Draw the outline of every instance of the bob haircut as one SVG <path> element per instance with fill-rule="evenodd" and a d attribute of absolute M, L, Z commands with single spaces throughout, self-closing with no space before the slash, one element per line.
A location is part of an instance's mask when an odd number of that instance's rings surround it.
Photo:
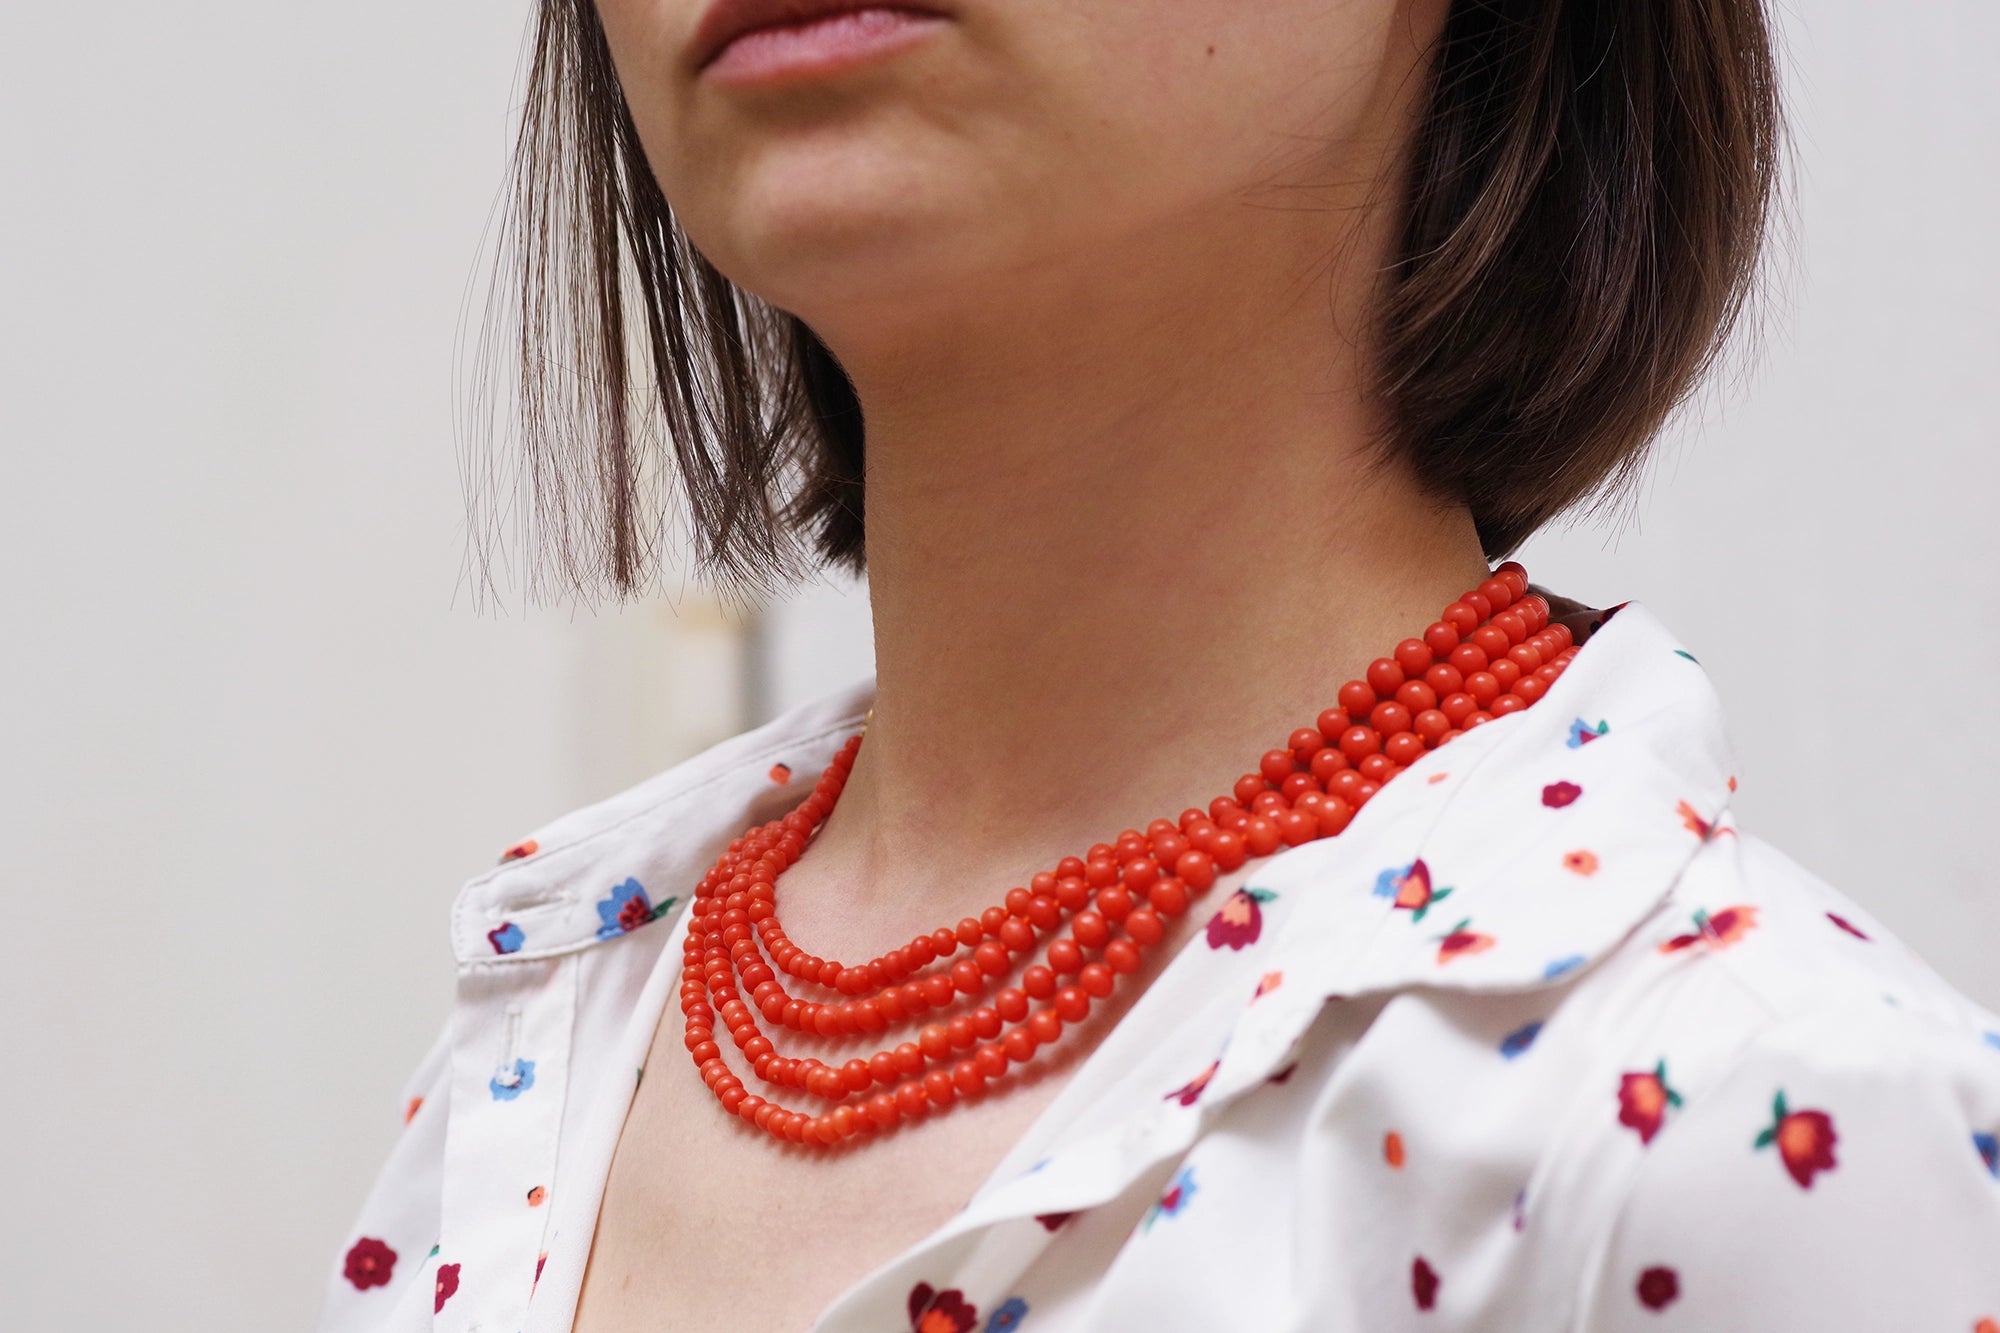
<path fill-rule="evenodd" d="M 1376 383 L 1389 423 L 1379 457 L 1404 460 L 1430 495 L 1468 507 L 1489 560 L 1501 558 L 1556 515 L 1630 480 L 1667 415 L 1702 381 L 1735 325 L 1756 274 L 1777 189 L 1783 119 L 1764 0 L 1453 0 L 1407 152 L 1400 242 L 1374 300 Z M 686 515 L 697 567 L 731 590 L 774 590 L 822 565 L 864 571 L 864 427 L 854 388 L 833 355 L 803 321 L 734 286 L 691 245 L 649 169 L 592 0 L 542 0 L 507 195 L 500 263 L 513 280 L 491 293 L 517 300 L 518 395 L 501 445 L 480 408 L 484 449 L 468 461 L 468 532 L 475 565 L 490 579 L 498 520 L 511 514 L 530 557 L 529 591 L 634 595 L 655 581 L 675 511 Z M 489 298 L 478 358 L 483 388 L 498 303 Z"/>

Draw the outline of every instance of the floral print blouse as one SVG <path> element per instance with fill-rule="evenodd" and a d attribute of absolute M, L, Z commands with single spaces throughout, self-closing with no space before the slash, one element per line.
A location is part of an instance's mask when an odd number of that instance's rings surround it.
<path fill-rule="evenodd" d="M 1735 822 L 1736 771 L 1707 674 L 1644 606 L 1616 607 L 1543 700 L 1434 750 L 1381 791 L 1340 837 L 1279 851 L 1213 913 L 955 1218 L 848 1289 L 814 1323 L 815 1333 L 1067 1333 L 1129 1329 L 1366 1331 L 1737 1330 L 2000 1333 L 2000 1020 L 1956 993 L 1860 908 Z M 570 1328 L 613 1148 L 639 1079 L 690 1074 L 641 1068 L 677 972 L 688 891 L 731 837 L 789 808 L 862 720 L 871 684 L 813 702 L 541 831 L 463 888 L 450 915 L 458 994 L 444 1031 L 407 1086 L 400 1137 L 330 1271 L 325 1333 L 563 1333 Z"/>

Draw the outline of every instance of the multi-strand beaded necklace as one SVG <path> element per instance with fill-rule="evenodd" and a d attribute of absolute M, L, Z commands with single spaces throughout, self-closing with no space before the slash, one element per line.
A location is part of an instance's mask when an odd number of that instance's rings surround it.
<path fill-rule="evenodd" d="M 783 1141 L 830 1147 L 981 1097 L 1010 1071 L 1033 1061 L 1141 968 L 1143 956 L 1219 877 L 1279 849 L 1337 835 L 1380 788 L 1421 756 L 1475 726 L 1536 703 L 1578 650 L 1569 631 L 1529 589 L 1525 569 L 1511 560 L 1444 610 L 1419 638 L 1406 639 L 1338 691 L 1337 702 L 1236 781 L 1232 793 L 1066 858 L 1006 892 L 1002 902 L 857 966 L 820 958 L 793 944 L 778 920 L 776 884 L 835 806 L 864 737 L 849 737 L 806 798 L 789 813 L 734 840 L 701 882 L 690 909 L 681 983 L 686 1048 L 724 1109 Z M 837 1064 L 780 1054 L 757 1016 L 795 1032 L 871 1043 L 880 1033 L 923 1021 L 913 1038 Z M 718 1019 L 759 1080 L 824 1102 L 820 1111 L 792 1109 L 750 1091 L 724 1060 L 714 1032 Z M 787 990 L 779 973 L 841 998 L 810 999 Z M 1012 985 L 993 989 L 1040 945 L 1044 954 Z"/>

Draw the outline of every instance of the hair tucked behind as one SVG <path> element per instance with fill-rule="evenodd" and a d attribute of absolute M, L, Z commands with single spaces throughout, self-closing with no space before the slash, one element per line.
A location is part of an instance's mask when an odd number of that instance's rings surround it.
<path fill-rule="evenodd" d="M 1752 291 L 1778 188 L 1782 121 L 1772 41 L 1762 0 L 1453 0 L 1409 155 L 1402 240 L 1377 300 L 1377 386 L 1392 424 L 1382 446 L 1405 457 L 1431 493 L 1469 506 L 1489 558 L 1501 558 L 1554 516 L 1627 480 L 1671 411 L 1706 377 Z M 632 595 L 653 584 L 678 509 L 700 570 L 730 589 L 772 591 L 822 565 L 863 569 L 864 435 L 860 406 L 844 371 L 804 322 L 733 286 L 687 240 L 649 169 L 591 0 L 542 0 L 498 258 L 512 279 L 494 290 L 480 344 L 479 389 L 493 388 L 488 361 L 498 330 L 518 330 L 517 400 L 495 433 L 490 404 L 474 407 L 466 477 L 472 559 L 487 581 L 510 520 L 530 561 L 527 592 Z"/>

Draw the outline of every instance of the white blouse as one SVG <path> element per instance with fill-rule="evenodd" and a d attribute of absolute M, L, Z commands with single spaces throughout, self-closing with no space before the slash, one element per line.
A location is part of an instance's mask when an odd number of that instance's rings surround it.
<path fill-rule="evenodd" d="M 1708 676 L 1643 605 L 1612 613 L 1541 702 L 1434 750 L 1383 789 L 1340 837 L 1279 850 L 1194 935 L 954 1218 L 841 1294 L 813 1325 L 815 1333 L 1100 1333 L 1105 1330 L 1757 1330 L 1761 1333 L 2000 1333 L 2000 1020 L 1954 991 L 1859 908 L 1733 821 L 1734 766 Z M 403 1130 L 329 1279 L 325 1333 L 569 1331 L 612 1153 L 639 1078 L 693 1075 L 641 1067 L 677 978 L 688 893 L 730 838 L 796 803 L 872 702 L 872 681 L 818 700 L 550 826 L 463 888 L 450 915 L 459 986 L 448 1026 L 407 1087 Z"/>

